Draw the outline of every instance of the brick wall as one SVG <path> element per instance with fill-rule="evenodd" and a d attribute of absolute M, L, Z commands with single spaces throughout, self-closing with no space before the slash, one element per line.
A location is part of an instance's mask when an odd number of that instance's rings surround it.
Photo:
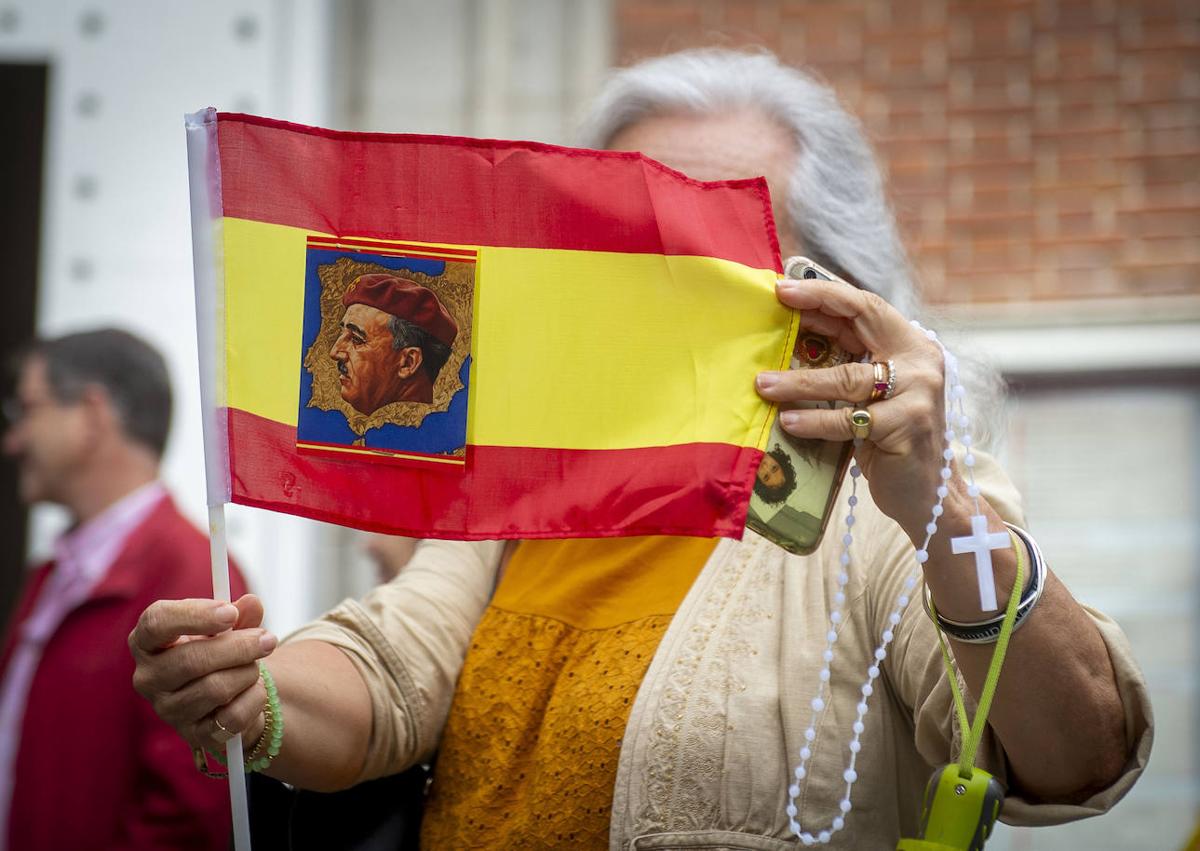
<path fill-rule="evenodd" d="M 790 63 L 808 65 L 829 81 L 863 121 L 889 172 L 892 197 L 930 301 L 975 303 L 1057 299 L 1099 300 L 1146 295 L 1200 295 L 1200 2 L 1191 0 L 694 0 L 616 0 L 617 55 L 622 62 L 694 45 L 766 45 Z"/>

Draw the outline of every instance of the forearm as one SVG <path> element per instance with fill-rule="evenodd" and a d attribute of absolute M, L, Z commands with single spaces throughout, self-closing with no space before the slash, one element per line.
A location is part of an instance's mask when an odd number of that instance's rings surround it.
<path fill-rule="evenodd" d="M 320 641 L 298 641 L 281 647 L 265 661 L 276 684 L 285 726 L 280 752 L 265 773 L 296 786 L 317 791 L 335 791 L 352 785 L 360 775 L 366 756 L 372 726 L 372 706 L 366 684 L 350 659 L 338 648 Z M 261 715 L 243 737 L 244 746 L 249 749 L 263 731 L 263 719 Z"/>
<path fill-rule="evenodd" d="M 348 600 L 298 631 L 267 661 L 283 705 L 285 728 L 281 753 L 268 773 L 290 783 L 319 791 L 337 790 L 364 780 L 395 773 L 427 758 L 434 751 L 473 630 L 487 603 L 501 552 L 500 543 L 426 542 L 418 550 L 409 566 L 392 582 L 377 587 L 361 601 Z"/>
<path fill-rule="evenodd" d="M 1125 762 L 1123 713 L 1111 660 L 1097 627 L 1060 581 L 1048 572 L 1040 601 L 1011 639 L 988 721 L 1005 749 L 1015 781 L 1026 794 L 1039 799 L 1075 799 L 1109 784 L 1119 773 Z M 925 568 L 925 578 L 940 614 L 962 622 L 978 621 L 995 614 L 981 612 L 976 574 L 969 557 L 951 554 L 949 539 L 969 533 L 973 504 L 962 481 L 955 477 Z M 952 652 L 970 690 L 979 695 L 996 645 L 951 641 Z M 991 551 L 998 602 L 1002 608 L 1010 596 L 1016 576 L 1016 554 L 1011 548 Z M 1001 518 L 981 499 L 980 504 L 992 531 L 1003 529 Z M 1025 576 L 1029 576 L 1029 556 L 1025 555 Z"/>

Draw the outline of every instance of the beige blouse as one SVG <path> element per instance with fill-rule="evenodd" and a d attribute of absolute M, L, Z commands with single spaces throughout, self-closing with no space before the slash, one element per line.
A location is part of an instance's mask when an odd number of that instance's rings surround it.
<path fill-rule="evenodd" d="M 719 543 L 670 624 L 638 692 L 622 744 L 613 804 L 610 849 L 793 849 L 798 844 L 788 831 L 787 787 L 809 724 L 839 567 L 840 535 L 831 531 L 813 555 L 793 556 L 749 531 L 743 540 Z M 349 654 L 371 689 L 374 721 L 371 744 L 360 780 L 397 772 L 433 754 L 471 634 L 492 590 L 503 544 L 427 541 L 397 578 L 360 601 L 347 601 L 288 640 L 325 640 Z M 850 813 L 832 848 L 892 849 L 900 835 L 916 836 L 922 791 L 933 769 L 952 760 L 957 748 L 951 693 L 943 671 L 936 635 L 915 594 L 897 630 L 866 717 Z M 843 771 L 861 683 L 889 614 L 914 564 L 911 543 L 895 523 L 878 511 L 862 487 L 855 529 L 855 563 L 871 567 L 852 571 L 832 669 L 832 696 L 819 724 L 798 819 L 813 834 L 830 826 L 844 791 Z M 1120 627 L 1100 613 L 1091 612 L 1112 659 L 1126 718 L 1127 769 L 1113 785 L 1079 805 L 1031 803 L 1010 795 L 1000 817 L 1012 824 L 1051 824 L 1103 813 L 1125 794 L 1146 766 L 1152 739 L 1151 710 L 1144 681 Z M 977 476 L 991 505 L 1008 520 L 1021 523 L 1018 493 L 996 465 L 981 456 Z M 1005 781 L 1005 761 L 994 738 L 985 734 L 979 764 Z"/>

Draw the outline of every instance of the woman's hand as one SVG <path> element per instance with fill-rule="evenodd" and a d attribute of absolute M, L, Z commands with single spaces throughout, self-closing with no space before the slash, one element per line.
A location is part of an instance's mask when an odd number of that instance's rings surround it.
<path fill-rule="evenodd" d="M 220 754 L 226 741 L 239 732 L 256 736 L 267 695 L 259 677 L 257 661 L 272 653 L 277 643 L 276 637 L 260 628 L 264 610 L 257 597 L 247 594 L 234 603 L 198 599 L 157 601 L 145 610 L 127 640 L 136 664 L 133 680 L 135 690 L 152 703 L 155 712 L 191 744 Z"/>
<path fill-rule="evenodd" d="M 783 279 L 778 282 L 777 293 L 781 303 L 800 310 L 801 327 L 827 337 L 855 356 L 869 352 L 873 361 L 894 361 L 896 379 L 892 397 L 870 403 L 871 429 L 856 456 L 877 505 L 919 542 L 939 485 L 945 431 L 943 362 L 940 348 L 879 296 L 837 281 Z M 870 397 L 875 382 L 872 364 L 855 362 L 827 368 L 760 373 L 757 378 L 758 391 L 764 398 L 781 403 L 845 401 L 861 405 Z M 854 438 L 847 409 L 785 409 L 780 418 L 782 428 L 796 437 L 844 441 Z"/>

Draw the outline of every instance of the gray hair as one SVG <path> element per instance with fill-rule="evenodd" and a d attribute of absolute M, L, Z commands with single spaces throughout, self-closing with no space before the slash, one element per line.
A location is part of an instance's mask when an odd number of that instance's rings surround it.
<path fill-rule="evenodd" d="M 841 107 L 832 91 L 802 71 L 785 66 L 769 53 L 732 51 L 724 49 L 696 49 L 651 59 L 616 72 L 600 93 L 582 126 L 582 144 L 603 149 L 620 130 L 647 116 L 672 111 L 703 113 L 727 110 L 731 107 L 755 107 L 780 123 L 794 136 L 799 154 L 787 188 L 786 207 L 795 238 L 811 258 L 883 297 L 909 317 L 918 303 L 913 276 L 883 191 L 881 174 L 858 121 Z"/>
<path fill-rule="evenodd" d="M 393 314 L 388 323 L 393 339 L 392 347 L 395 352 L 406 348 L 417 347 L 422 353 L 421 367 L 426 373 L 431 383 L 435 382 L 441 370 L 450 357 L 451 347 L 433 337 L 424 329 Z"/>
<path fill-rule="evenodd" d="M 709 48 L 689 50 L 647 60 L 613 72 L 582 121 L 579 144 L 602 149 L 623 129 L 648 116 L 672 112 L 711 113 L 742 107 L 758 108 L 789 131 L 797 142 L 798 156 L 786 190 L 786 207 L 794 238 L 808 256 L 835 272 L 882 297 L 908 318 L 921 318 L 922 306 L 913 271 L 885 195 L 882 174 L 859 122 L 842 107 L 833 91 L 805 72 L 784 65 L 772 54 L 763 50 L 750 52 Z M 998 423 L 1004 390 L 995 371 L 960 350 L 960 365 L 974 397 L 976 439 L 986 445 L 988 422 Z"/>

